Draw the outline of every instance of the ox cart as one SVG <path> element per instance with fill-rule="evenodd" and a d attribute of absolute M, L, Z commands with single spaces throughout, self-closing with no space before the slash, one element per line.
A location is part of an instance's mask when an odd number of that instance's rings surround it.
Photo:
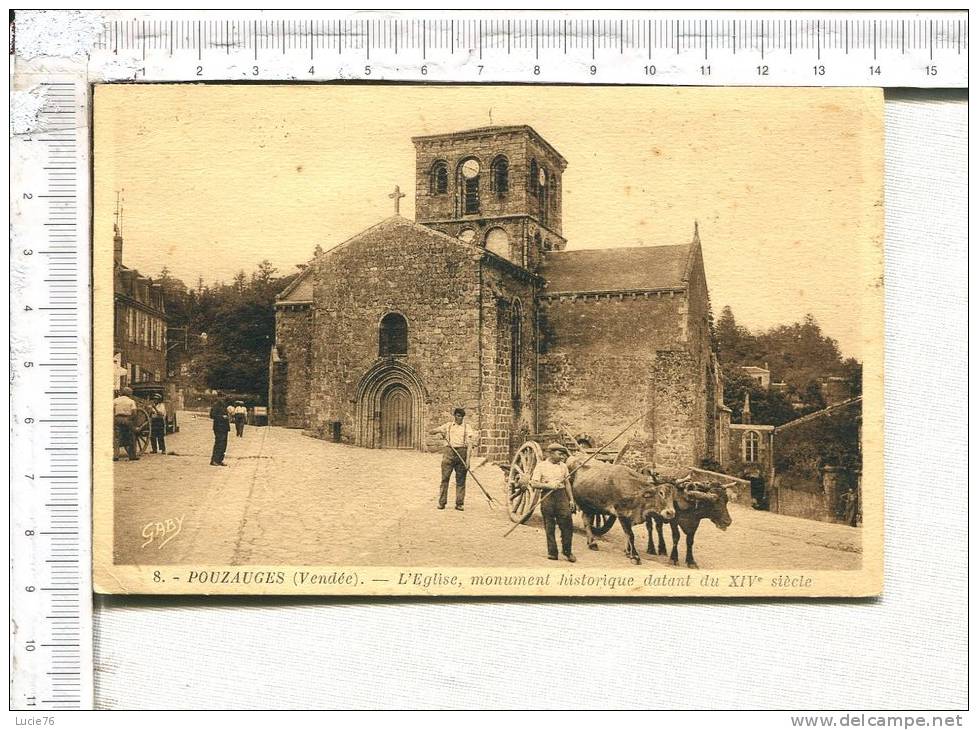
<path fill-rule="evenodd" d="M 540 491 L 527 485 L 537 463 L 545 459 L 544 448 L 553 441 L 561 444 L 573 455 L 577 454 L 604 463 L 618 463 L 628 448 L 619 449 L 595 448 L 591 438 L 584 434 L 574 435 L 562 427 L 556 430 L 528 435 L 528 439 L 515 451 L 511 463 L 503 468 L 506 474 L 506 491 L 508 515 L 513 522 L 520 523 L 528 519 L 541 499 Z M 588 517 L 593 533 L 598 536 L 606 534 L 615 523 L 616 517 L 612 515 L 597 514 Z"/>

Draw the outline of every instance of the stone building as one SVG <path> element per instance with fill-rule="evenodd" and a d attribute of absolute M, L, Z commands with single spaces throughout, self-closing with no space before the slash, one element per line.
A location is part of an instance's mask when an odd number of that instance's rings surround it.
<path fill-rule="evenodd" d="M 316 256 L 276 302 L 276 340 L 270 358 L 271 423 L 306 429 L 315 435 L 367 447 L 423 449 L 440 445 L 426 435 L 430 428 L 449 419 L 453 406 L 463 405 L 480 434 L 481 454 L 504 462 L 529 434 L 561 427 L 575 433 L 585 431 L 601 444 L 641 415 L 627 436 L 631 453 L 666 468 L 718 461 L 727 446 L 718 368 L 709 327 L 709 297 L 698 230 L 690 242 L 671 246 L 568 250 L 562 231 L 562 177 L 568 162 L 530 126 L 506 126 L 413 138 L 416 151 L 415 221 L 395 215 Z"/>
<path fill-rule="evenodd" d="M 769 491 L 774 480 L 774 456 L 775 446 L 774 439 L 775 427 L 771 425 L 743 423 L 729 425 L 729 444 L 724 465 L 726 473 L 748 480 L 751 485 L 751 496 L 754 506 L 766 510 L 769 503 Z"/>
<path fill-rule="evenodd" d="M 748 376 L 761 388 L 768 390 L 771 386 L 770 371 L 765 363 L 765 367 L 753 366 L 741 366 L 739 370 Z"/>
<path fill-rule="evenodd" d="M 138 383 L 161 383 L 166 379 L 167 323 L 163 291 L 161 287 L 123 264 L 123 239 L 118 222 L 114 228 L 114 340 L 115 388 Z"/>

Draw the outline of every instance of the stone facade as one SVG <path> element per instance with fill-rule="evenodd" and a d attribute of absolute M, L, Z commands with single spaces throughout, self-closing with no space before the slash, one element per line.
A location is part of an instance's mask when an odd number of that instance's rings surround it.
<path fill-rule="evenodd" d="M 719 458 L 720 387 L 709 327 L 709 300 L 698 233 L 688 245 L 567 252 L 562 234 L 562 178 L 567 162 L 529 126 L 491 128 L 416 138 L 416 222 L 395 216 L 322 253 L 278 300 L 276 342 L 270 362 L 272 422 L 308 429 L 312 434 L 368 447 L 435 449 L 443 442 L 427 435 L 431 428 L 450 419 L 453 407 L 464 406 L 480 438 L 480 454 L 504 463 L 529 434 L 557 427 L 590 434 L 601 444 L 645 411 L 628 438 L 633 456 L 667 467 L 691 466 Z M 406 337 L 395 352 L 385 351 L 385 337 L 401 337 L 406 323 Z"/>
<path fill-rule="evenodd" d="M 270 395 L 275 401 L 270 403 L 270 424 L 297 428 L 307 428 L 309 423 L 308 415 L 312 337 L 312 304 L 291 304 L 277 307 L 275 315 L 277 344 L 273 349 L 269 372 Z"/>
<path fill-rule="evenodd" d="M 560 181 L 567 162 L 529 126 L 515 126 L 479 129 L 460 133 L 413 138 L 416 149 L 416 220 L 456 238 L 469 230 L 474 243 L 487 247 L 495 253 L 532 271 L 538 270 L 543 251 L 564 249 L 566 242 L 562 235 L 562 197 Z M 468 212 L 465 203 L 465 176 L 461 168 L 467 161 L 474 161 L 477 166 L 478 211 Z M 447 183 L 443 190 L 437 184 L 437 168 L 443 164 L 447 172 Z M 506 166 L 506 185 L 498 185 L 495 171 L 501 162 Z"/>
<path fill-rule="evenodd" d="M 123 265 L 123 238 L 117 226 L 114 237 L 114 358 L 116 362 L 115 388 L 144 382 L 161 383 L 166 380 L 167 318 L 162 287 L 138 272 Z"/>

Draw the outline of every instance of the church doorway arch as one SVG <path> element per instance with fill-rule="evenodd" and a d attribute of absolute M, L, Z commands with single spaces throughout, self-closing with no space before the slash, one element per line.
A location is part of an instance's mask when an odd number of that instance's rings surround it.
<path fill-rule="evenodd" d="M 427 399 L 426 391 L 417 373 L 403 362 L 390 358 L 377 362 L 361 379 L 356 391 L 357 445 L 369 448 L 421 449 L 423 445 L 425 403 Z"/>
<path fill-rule="evenodd" d="M 414 449 L 413 418 L 413 403 L 408 389 L 400 383 L 394 383 L 386 388 L 380 398 L 380 448 Z"/>

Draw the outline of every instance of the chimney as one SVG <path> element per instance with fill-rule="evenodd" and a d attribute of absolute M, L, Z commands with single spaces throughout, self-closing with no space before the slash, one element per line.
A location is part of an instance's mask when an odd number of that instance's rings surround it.
<path fill-rule="evenodd" d="M 123 239 L 120 231 L 117 225 L 114 228 L 114 235 L 113 239 L 114 245 L 114 262 L 116 266 L 122 266 L 123 244 Z"/>
<path fill-rule="evenodd" d="M 117 267 L 122 265 L 123 247 L 123 240 L 121 232 L 122 218 L 121 192 L 117 191 L 117 199 L 114 224 L 114 235 L 113 239 L 114 245 L 114 263 Z"/>

